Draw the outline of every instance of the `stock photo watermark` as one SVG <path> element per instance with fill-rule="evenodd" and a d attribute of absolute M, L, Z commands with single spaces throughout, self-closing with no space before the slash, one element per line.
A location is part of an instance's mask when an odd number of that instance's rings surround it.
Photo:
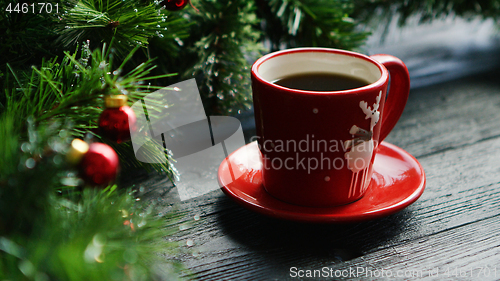
<path fill-rule="evenodd" d="M 340 170 L 349 166 L 357 170 L 361 170 L 367 166 L 372 158 L 359 157 L 360 154 L 371 154 L 373 150 L 373 146 L 378 146 L 376 141 L 369 145 L 358 145 L 354 147 L 347 141 L 335 140 L 315 139 L 314 135 L 307 134 L 304 139 L 298 140 L 261 140 L 259 136 L 252 137 L 249 141 L 257 141 L 259 149 L 262 153 L 264 158 L 268 158 L 263 161 L 263 168 L 268 169 L 305 170 L 309 175 L 312 171 L 321 170 Z M 272 159 L 266 156 L 273 155 Z M 315 156 L 303 156 L 306 154 Z"/>
<path fill-rule="evenodd" d="M 393 278 L 397 279 L 430 277 L 453 278 L 498 278 L 496 267 L 483 266 L 471 267 L 436 267 L 424 269 L 389 269 L 360 266 L 350 267 L 342 269 L 336 269 L 326 266 L 319 269 L 306 269 L 295 267 L 290 267 L 289 272 L 289 276 L 292 278 Z"/>
<path fill-rule="evenodd" d="M 147 95 L 144 99 L 136 102 L 131 107 L 137 118 L 137 130 L 131 132 L 131 140 L 135 155 L 139 161 L 147 163 L 163 163 L 168 161 L 165 152 L 169 151 L 175 160 L 174 165 L 180 176 L 175 183 L 181 201 L 197 197 L 220 188 L 218 182 L 209 177 L 211 169 L 217 166 L 228 156 L 237 149 L 245 145 L 244 135 L 238 119 L 228 116 L 207 116 L 204 109 L 195 79 L 190 79 L 164 88 Z M 191 181 L 184 181 L 188 176 Z"/>

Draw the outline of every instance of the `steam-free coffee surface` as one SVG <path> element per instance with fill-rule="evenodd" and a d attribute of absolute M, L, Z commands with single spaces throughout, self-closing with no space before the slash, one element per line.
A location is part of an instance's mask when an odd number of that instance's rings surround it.
<path fill-rule="evenodd" d="M 352 89 L 362 87 L 368 85 L 369 83 L 362 79 L 352 76 L 330 73 L 300 73 L 302 74 L 293 75 L 284 77 L 273 82 L 278 85 L 293 89 L 313 91 L 336 91 Z"/>

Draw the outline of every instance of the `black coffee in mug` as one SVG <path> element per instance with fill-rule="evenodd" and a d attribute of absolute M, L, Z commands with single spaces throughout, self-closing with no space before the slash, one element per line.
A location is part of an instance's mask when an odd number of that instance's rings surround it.
<path fill-rule="evenodd" d="M 361 87 L 371 84 L 366 81 L 357 77 L 335 73 L 301 73 L 298 74 L 287 76 L 272 82 L 276 84 L 287 88 L 311 91 L 336 91 L 347 90 Z"/>

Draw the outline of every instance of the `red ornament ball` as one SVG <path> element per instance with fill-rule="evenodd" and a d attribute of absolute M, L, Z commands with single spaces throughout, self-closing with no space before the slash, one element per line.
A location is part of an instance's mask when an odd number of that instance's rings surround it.
<path fill-rule="evenodd" d="M 166 9 L 170 11 L 177 11 L 182 9 L 188 4 L 190 0 L 164 0 L 161 4 L 163 7 L 164 5 Z"/>
<path fill-rule="evenodd" d="M 83 156 L 80 163 L 79 162 L 80 175 L 86 184 L 93 186 L 106 186 L 115 180 L 119 169 L 119 159 L 115 151 L 108 145 L 101 143 L 91 143 L 87 151 Z"/>
<path fill-rule="evenodd" d="M 136 130 L 136 116 L 132 109 L 126 105 L 126 96 L 122 95 L 114 96 L 106 97 L 105 101 L 106 103 L 106 108 L 101 115 L 98 124 L 101 135 L 117 143 L 124 142 L 130 140 L 131 136 L 130 132 Z"/>

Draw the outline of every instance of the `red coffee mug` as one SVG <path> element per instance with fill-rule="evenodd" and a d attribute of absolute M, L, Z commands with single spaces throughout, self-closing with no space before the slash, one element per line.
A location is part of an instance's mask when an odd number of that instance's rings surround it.
<path fill-rule="evenodd" d="M 332 206 L 350 203 L 362 197 L 370 185 L 373 163 L 379 142 L 383 141 L 395 125 L 402 113 L 408 97 L 410 83 L 408 70 L 402 61 L 390 55 L 375 55 L 370 57 L 357 53 L 342 50 L 323 48 L 299 48 L 274 52 L 259 59 L 252 65 L 251 74 L 257 136 L 263 164 L 263 184 L 267 192 L 276 198 L 289 203 L 306 206 Z M 272 83 L 280 78 L 309 73 L 326 73 L 353 76 L 366 81 L 368 85 L 352 89 L 337 91 L 315 91 L 291 89 Z M 386 93 L 391 73 L 390 92 L 386 101 Z"/>

